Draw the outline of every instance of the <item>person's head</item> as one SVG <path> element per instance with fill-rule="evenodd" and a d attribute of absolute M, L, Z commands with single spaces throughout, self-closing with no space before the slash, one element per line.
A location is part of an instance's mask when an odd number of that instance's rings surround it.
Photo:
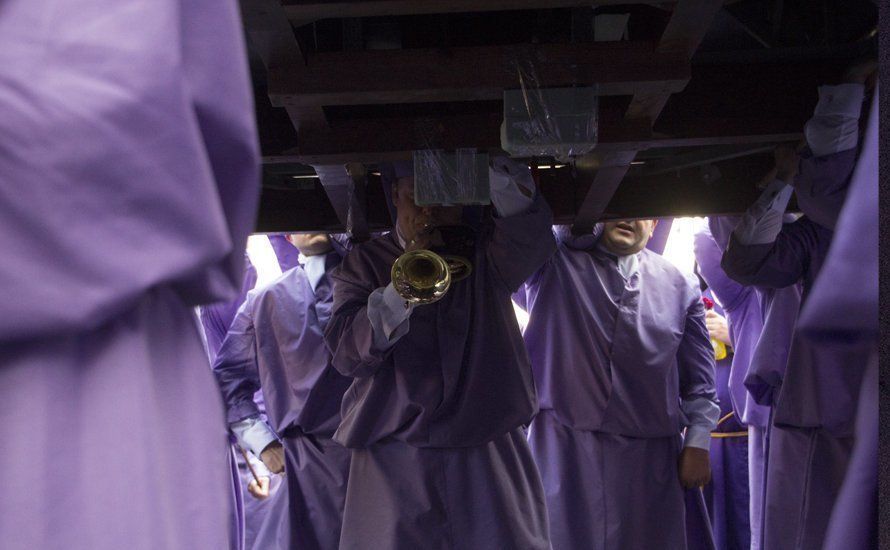
<path fill-rule="evenodd" d="M 400 178 L 392 185 L 392 199 L 397 211 L 398 226 L 403 238 L 409 241 L 418 233 L 423 231 L 426 226 L 432 226 L 455 225 L 460 223 L 462 218 L 462 206 L 419 206 L 415 204 L 414 189 L 414 176 L 405 176 Z"/>
<path fill-rule="evenodd" d="M 287 236 L 288 241 L 300 251 L 305 256 L 313 256 L 326 253 L 332 249 L 332 246 L 328 234 L 291 234 Z"/>
<path fill-rule="evenodd" d="M 657 220 L 634 220 L 632 221 L 619 221 L 605 222 L 600 243 L 609 251 L 620 256 L 635 254 L 644 248 L 651 237 L 657 224 Z"/>

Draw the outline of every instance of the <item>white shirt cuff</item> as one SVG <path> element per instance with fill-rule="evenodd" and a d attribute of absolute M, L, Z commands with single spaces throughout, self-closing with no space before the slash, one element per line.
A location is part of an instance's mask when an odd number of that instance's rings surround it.
<path fill-rule="evenodd" d="M 522 213 L 528 210 L 534 202 L 536 188 L 529 167 L 525 164 L 506 157 L 495 157 L 491 162 L 491 166 L 489 171 L 491 200 L 500 217 L 508 217 Z M 528 191 L 527 196 L 521 189 Z"/>
<path fill-rule="evenodd" d="M 269 444 L 278 439 L 270 427 L 258 417 L 254 416 L 229 425 L 230 429 L 242 447 L 249 450 L 258 458 L 261 453 Z"/>
<path fill-rule="evenodd" d="M 689 426 L 687 429 L 683 446 L 686 447 L 693 447 L 710 451 L 711 436 L 709 430 L 701 426 Z"/>
<path fill-rule="evenodd" d="M 804 130 L 807 143 L 814 156 L 819 157 L 852 149 L 857 146 L 859 134 L 859 121 L 864 95 L 864 86 L 860 84 L 848 83 L 835 86 L 819 86 L 819 101 L 812 117 L 806 124 Z"/>
<path fill-rule="evenodd" d="M 409 328 L 409 318 L 415 306 L 400 296 L 391 282 L 388 286 L 376 289 L 369 297 L 367 310 L 374 337 L 375 346 L 379 349 L 386 350 L 396 343 L 396 341 L 407 333 Z"/>
<path fill-rule="evenodd" d="M 774 242 L 782 227 L 784 211 L 793 192 L 793 188 L 781 180 L 775 179 L 770 184 L 757 200 L 742 217 L 734 232 L 735 237 L 740 243 L 745 245 L 768 244 Z"/>
<path fill-rule="evenodd" d="M 325 275 L 326 261 L 327 254 L 321 254 L 317 255 L 304 257 L 304 265 L 303 267 L 306 273 L 313 291 L 314 292 L 321 278 Z"/>
<path fill-rule="evenodd" d="M 720 407 L 712 400 L 706 397 L 696 397 L 682 401 L 681 406 L 687 425 L 686 435 L 684 439 L 684 447 L 694 447 L 708 450 L 710 448 L 711 432 L 716 429 L 720 413 Z"/>

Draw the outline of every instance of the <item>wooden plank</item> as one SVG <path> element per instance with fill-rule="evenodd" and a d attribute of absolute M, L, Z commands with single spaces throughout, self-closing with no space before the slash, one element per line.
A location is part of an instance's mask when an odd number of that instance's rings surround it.
<path fill-rule="evenodd" d="M 756 184 L 769 167 L 768 156 L 762 156 L 724 161 L 718 164 L 722 176 L 716 181 L 702 177 L 702 172 L 696 169 L 687 169 L 674 174 L 664 174 L 656 176 L 627 178 L 614 194 L 598 220 L 742 214 L 761 193 Z M 268 187 L 263 190 L 257 231 L 266 232 L 309 231 L 314 232 L 344 232 L 345 228 L 325 199 L 324 192 L 317 189 L 273 189 Z M 553 211 L 556 224 L 571 224 L 588 189 L 570 166 L 557 169 L 538 170 L 539 188 Z M 367 185 L 368 227 L 370 231 L 381 231 L 391 226 L 379 177 L 370 176 Z"/>
<path fill-rule="evenodd" d="M 413 150 L 433 147 L 447 149 L 469 147 L 496 153 L 500 151 L 498 132 L 499 118 L 466 115 L 458 117 L 443 117 L 438 120 L 441 132 L 433 141 L 417 130 L 424 125 L 410 119 L 387 119 L 356 121 L 335 124 L 332 128 L 303 133 L 303 146 L 275 155 L 268 155 L 263 158 L 263 164 L 340 164 L 350 162 L 371 163 L 409 159 Z M 688 133 L 670 135 L 652 134 L 645 120 L 611 126 L 601 126 L 599 143 L 596 150 L 599 154 L 676 147 L 727 146 L 755 146 L 800 140 L 803 121 L 790 120 L 752 121 L 743 119 L 728 121 L 724 119 L 701 119 L 683 130 Z M 596 164 L 590 170 L 596 170 L 601 164 Z"/>
<path fill-rule="evenodd" d="M 273 105 L 298 107 L 454 101 L 495 100 L 502 98 L 504 89 L 520 88 L 521 77 L 539 87 L 557 87 L 577 85 L 596 85 L 599 95 L 630 95 L 641 92 L 668 94 L 684 89 L 690 77 L 689 59 L 674 52 L 657 52 L 653 44 L 645 42 L 602 42 L 590 44 L 562 44 L 472 47 L 338 52 L 309 54 L 305 70 L 295 71 L 289 66 L 269 70 L 269 95 Z"/>
<path fill-rule="evenodd" d="M 305 60 L 290 23 L 278 0 L 241 0 L 240 4 L 241 8 L 243 23 L 250 48 L 256 52 L 262 60 L 267 72 L 284 71 L 297 78 L 306 71 Z M 310 126 L 316 127 L 325 125 L 326 121 L 323 109 L 319 106 L 293 106 L 287 110 L 295 129 L 299 131 L 301 127 Z"/>
<path fill-rule="evenodd" d="M 668 173 L 674 173 L 684 169 L 741 157 L 768 152 L 774 149 L 775 144 L 769 143 L 767 144 L 749 144 L 709 147 L 655 162 L 647 163 L 641 171 L 643 176 L 653 176 Z"/>
<path fill-rule="evenodd" d="M 410 15 L 497 11 L 549 9 L 603 5 L 626 5 L 628 0 L 439 0 L 353 0 L 347 1 L 291 0 L 284 3 L 284 10 L 292 20 L 314 20 L 318 19 Z"/>
<path fill-rule="evenodd" d="M 334 123 L 330 129 L 307 132 L 302 135 L 295 154 L 301 158 L 295 162 L 319 164 L 322 159 L 330 159 L 332 155 L 350 159 L 354 162 L 373 162 L 381 159 L 410 158 L 410 152 L 419 149 L 440 149 L 475 148 L 488 151 L 500 151 L 500 127 L 503 115 L 493 113 L 486 115 L 482 114 L 450 115 L 433 118 L 393 118 L 352 120 Z M 599 129 L 600 149 L 624 149 L 644 142 L 652 135 L 647 121 L 629 124 L 603 123 Z M 374 158 L 382 153 L 388 156 Z"/>

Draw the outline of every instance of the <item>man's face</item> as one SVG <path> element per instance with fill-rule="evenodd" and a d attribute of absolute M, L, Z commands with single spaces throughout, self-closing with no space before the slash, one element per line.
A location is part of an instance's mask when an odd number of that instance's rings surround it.
<path fill-rule="evenodd" d="M 611 252 L 617 255 L 622 256 L 637 253 L 645 247 L 657 223 L 657 220 L 635 220 L 629 221 L 605 222 L 601 242 L 604 247 Z"/>
<path fill-rule="evenodd" d="M 311 256 L 323 254 L 331 250 L 330 240 L 328 234 L 291 234 L 286 237 L 304 256 Z"/>
<path fill-rule="evenodd" d="M 434 227 L 446 225 L 455 225 L 460 223 L 462 214 L 462 207 L 458 206 L 419 206 L 414 203 L 414 178 L 410 177 L 400 178 L 393 188 L 393 202 L 397 210 L 398 225 L 404 239 L 409 242 L 416 234 L 421 233 L 429 226 Z"/>

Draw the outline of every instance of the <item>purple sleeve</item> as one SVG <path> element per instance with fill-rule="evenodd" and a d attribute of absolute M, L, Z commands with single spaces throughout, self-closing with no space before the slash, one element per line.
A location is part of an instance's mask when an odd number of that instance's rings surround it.
<path fill-rule="evenodd" d="M 368 300 L 374 289 L 367 281 L 372 279 L 361 266 L 364 260 L 362 248 L 353 250 L 343 261 L 338 269 L 333 272 L 333 309 L 331 317 L 325 329 L 325 339 L 332 353 L 332 366 L 344 376 L 359 378 L 373 376 L 386 359 L 393 348 L 385 350 L 378 349 L 374 344 L 373 330 L 368 315 Z"/>
<path fill-rule="evenodd" d="M 793 182 L 799 208 L 811 220 L 829 229 L 834 229 L 841 209 L 844 203 L 851 176 L 856 164 L 859 148 L 852 149 L 819 157 L 808 155 L 803 157 L 800 164 L 800 172 Z"/>
<path fill-rule="evenodd" d="M 552 230 L 552 212 L 540 193 L 537 193 L 534 202 L 528 210 L 522 213 L 502 218 L 495 217 L 495 227 L 488 251 L 488 257 L 500 278 L 511 293 L 516 292 L 522 284 L 539 269 L 556 250 L 556 245 Z"/>
<path fill-rule="evenodd" d="M 213 370 L 220 388 L 227 413 L 227 423 L 231 424 L 253 416 L 261 414 L 254 400 L 254 394 L 260 387 L 257 359 L 255 332 L 251 311 L 253 306 L 253 296 L 251 295 L 236 315 L 218 353 L 213 365 Z"/>
<path fill-rule="evenodd" d="M 769 244 L 743 245 L 732 235 L 729 246 L 723 256 L 721 266 L 730 277 L 741 284 L 759 286 L 769 288 L 782 288 L 795 284 L 804 276 L 810 264 L 811 254 L 818 249 L 818 234 L 814 223 L 804 217 L 791 224 L 785 224 L 775 241 Z"/>
<path fill-rule="evenodd" d="M 699 397 L 708 399 L 713 402 L 717 402 L 716 384 L 715 380 L 716 368 L 713 350 L 705 323 L 705 309 L 700 299 L 695 299 L 688 309 L 685 324 L 684 333 L 677 352 L 681 398 L 686 401 Z"/>
<path fill-rule="evenodd" d="M 730 312 L 740 305 L 754 290 L 752 287 L 742 285 L 729 278 L 720 266 L 722 252 L 712 236 L 706 232 L 700 232 L 695 235 L 694 246 L 694 253 L 702 276 L 725 311 Z"/>

